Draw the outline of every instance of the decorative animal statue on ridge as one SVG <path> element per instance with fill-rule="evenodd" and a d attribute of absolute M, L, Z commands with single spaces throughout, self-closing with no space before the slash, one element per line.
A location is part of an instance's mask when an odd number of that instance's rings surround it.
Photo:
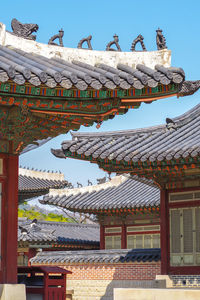
<path fill-rule="evenodd" d="M 36 24 L 24 24 L 20 23 L 17 19 L 13 18 L 11 22 L 11 26 L 13 31 L 13 34 L 23 38 L 32 40 L 36 40 L 36 35 L 32 35 L 33 32 L 37 32 L 37 31 L 39 28 L 40 27 Z"/>
<path fill-rule="evenodd" d="M 97 178 L 97 184 L 102 184 L 106 182 L 106 176 L 102 178 Z"/>
<path fill-rule="evenodd" d="M 63 29 L 61 27 L 61 30 L 59 30 L 59 33 L 55 35 L 50 38 L 48 43 L 49 45 L 53 45 L 57 46 L 64 47 L 63 43 L 63 39 L 64 33 Z M 57 39 L 59 39 L 59 44 L 53 42 Z"/>
<path fill-rule="evenodd" d="M 79 188 L 84 186 L 80 183 L 78 182 L 77 182 L 77 187 Z"/>
<path fill-rule="evenodd" d="M 121 49 L 119 45 L 119 39 L 117 35 L 116 34 L 113 36 L 114 40 L 108 43 L 106 47 L 106 51 L 121 51 Z M 113 48 L 111 48 L 112 45 L 116 45 L 117 50 Z"/>
<path fill-rule="evenodd" d="M 166 118 L 166 128 L 169 130 L 177 130 L 177 126 L 175 122 L 171 119 L 170 118 Z"/>
<path fill-rule="evenodd" d="M 92 183 L 89 179 L 88 182 L 88 186 L 92 186 Z"/>
<path fill-rule="evenodd" d="M 66 187 L 70 188 L 70 189 L 74 188 L 74 187 L 71 182 L 68 182 Z"/>
<path fill-rule="evenodd" d="M 91 47 L 91 42 L 92 36 L 90 35 L 86 38 L 81 39 L 79 43 L 78 44 L 77 48 L 80 49 L 93 50 L 92 45 Z M 84 42 L 86 42 L 88 47 L 89 48 L 83 48 L 82 46 Z"/>
<path fill-rule="evenodd" d="M 19 22 L 15 17 L 11 22 L 11 25 L 13 32 L 11 33 L 17 36 L 25 38 L 25 39 L 36 40 L 36 35 L 31 34 L 38 31 L 39 27 L 37 24 L 27 23 L 21 24 L 23 23 Z M 157 33 L 156 38 L 157 50 L 167 49 L 166 42 L 166 40 L 162 33 L 162 31 L 159 27 L 156 31 Z M 50 38 L 48 44 L 50 45 L 54 45 L 64 47 L 63 42 L 64 31 L 61 29 L 58 34 L 55 35 Z M 113 36 L 114 40 L 109 42 L 106 47 L 106 51 L 122 51 L 119 44 L 119 39 L 117 35 L 116 34 Z M 86 49 L 93 50 L 91 43 L 92 36 L 90 34 L 88 37 L 81 39 L 79 43 L 78 44 L 77 48 L 82 49 Z M 143 35 L 138 35 L 137 37 L 133 42 L 131 47 L 131 51 L 135 51 L 136 44 L 140 42 L 140 43 L 142 47 L 143 51 L 147 51 L 143 41 L 144 39 Z M 88 48 L 83 48 L 82 45 L 86 42 L 88 46 Z M 57 39 L 59 39 L 59 44 L 53 42 Z M 112 45 L 115 45 L 117 49 L 111 48 Z"/>
<path fill-rule="evenodd" d="M 156 29 L 157 34 L 156 38 L 157 50 L 167 49 L 166 42 L 166 40 L 162 33 L 162 31 L 159 27 L 157 31 Z"/>
<path fill-rule="evenodd" d="M 133 51 L 137 51 L 135 48 L 137 43 L 140 43 L 143 51 L 147 51 L 143 41 L 144 39 L 144 38 L 141 34 L 139 35 L 138 35 L 136 39 L 134 39 L 132 43 L 131 50 L 131 51 L 135 52 Z"/>

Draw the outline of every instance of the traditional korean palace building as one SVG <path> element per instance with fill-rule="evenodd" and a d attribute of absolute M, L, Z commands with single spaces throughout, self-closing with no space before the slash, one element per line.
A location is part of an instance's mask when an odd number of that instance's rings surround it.
<path fill-rule="evenodd" d="M 63 142 L 61 149 L 51 151 L 58 157 L 67 157 L 85 160 L 98 164 L 98 166 L 109 173 L 115 172 L 119 174 L 126 173 L 134 179 L 135 174 L 143 180 L 149 180 L 155 184 L 160 190 L 160 201 L 159 210 L 160 218 L 161 274 L 173 276 L 185 276 L 190 279 L 192 275 L 198 277 L 200 270 L 200 244 L 199 239 L 200 227 L 199 223 L 200 217 L 200 199 L 199 188 L 200 184 L 199 151 L 200 147 L 199 136 L 199 127 L 200 105 L 198 105 L 179 117 L 172 119 L 168 119 L 167 123 L 163 125 L 141 129 L 115 132 L 87 133 L 72 133 L 72 141 Z M 121 208 L 120 205 L 123 201 L 116 201 L 115 207 L 109 206 L 109 196 L 107 200 L 110 217 L 117 210 L 122 212 L 132 210 L 129 205 Z M 133 208 L 133 213 L 141 214 L 140 207 Z M 56 203 L 57 199 L 49 195 L 48 200 Z M 70 200 L 63 198 L 67 206 L 69 206 Z M 81 205 L 82 209 L 88 206 L 86 197 L 86 203 Z M 93 211 L 99 206 L 94 202 Z M 127 188 L 127 196 L 129 200 L 129 191 Z M 124 190 L 124 199 L 126 199 L 126 195 Z M 144 208 L 148 212 L 148 206 Z M 123 230 L 118 227 L 118 231 Z M 145 211 L 143 207 L 141 211 Z"/>
<path fill-rule="evenodd" d="M 82 224 L 61 222 L 57 222 L 37 220 L 29 220 L 25 218 L 18 218 L 18 265 L 28 265 L 29 259 L 35 256 L 38 251 L 53 251 L 68 250 L 99 249 L 99 226 L 95 224 Z"/>
<path fill-rule="evenodd" d="M 0 120 L 1 125 L 0 140 L 0 187 L 2 191 L 1 202 L 2 211 L 1 218 L 1 246 L 0 283 L 17 283 L 17 217 L 18 195 L 18 160 L 19 154 L 37 147 L 51 138 L 70 130 L 78 130 L 81 125 L 90 126 L 97 122 L 97 127 L 104 121 L 117 115 L 126 113 L 129 108 L 138 108 L 142 102 L 148 103 L 160 99 L 175 96 L 184 96 L 192 94 L 199 88 L 200 82 L 185 81 L 185 74 L 181 68 L 171 67 L 171 51 L 166 49 L 166 42 L 161 30 L 157 30 L 157 51 L 150 52 L 146 51 L 136 52 L 135 47 L 137 39 L 132 43 L 131 52 L 121 52 L 117 35 L 107 46 L 105 51 L 91 50 L 90 39 L 84 39 L 79 42 L 77 50 L 63 47 L 63 30 L 51 38 L 48 45 L 35 42 L 36 36 L 31 34 L 39 29 L 38 24 L 23 24 L 14 18 L 11 23 L 13 32 L 6 31 L 5 25 L 0 22 L 0 105 L 1 109 Z M 87 40 L 88 50 L 83 50 L 82 43 Z M 117 47 L 117 51 L 111 51 L 113 44 Z M 143 41 L 140 41 L 143 49 L 146 50 Z M 53 41 L 58 38 L 59 45 Z"/>
<path fill-rule="evenodd" d="M 100 249 L 131 249 L 154 248 L 160 248 L 160 194 L 159 189 L 152 181 L 141 178 L 120 175 L 113 178 L 108 182 L 94 186 L 91 186 L 68 190 L 64 189 L 56 190 L 50 190 L 50 193 L 41 200 L 40 203 L 53 205 L 73 211 L 87 214 L 87 213 L 96 215 L 100 225 Z"/>
<path fill-rule="evenodd" d="M 23 203 L 23 202 L 39 196 L 44 195 L 48 193 L 50 189 L 58 189 L 66 187 L 68 185 L 68 181 L 64 179 L 64 174 L 54 172 L 37 170 L 24 168 L 20 167 L 19 169 L 18 186 L 18 202 L 19 204 Z"/>
<path fill-rule="evenodd" d="M 160 195 L 159 188 L 152 181 L 141 178 L 120 175 L 113 178 L 111 180 L 101 184 L 73 189 L 51 189 L 48 195 L 46 195 L 39 201 L 43 204 L 48 204 L 76 212 L 95 215 L 100 224 L 99 232 L 100 234 L 100 250 L 64 251 L 46 251 L 38 252 L 36 256 L 30 259 L 31 265 L 43 265 L 47 266 L 51 265 L 63 267 L 72 272 L 67 278 L 67 287 L 74 292 L 74 299 L 104 299 L 109 300 L 113 299 L 113 288 L 147 287 L 156 288 L 165 286 L 164 282 L 155 281 L 156 275 L 161 273 L 160 230 L 160 218 L 159 214 L 160 202 Z"/>

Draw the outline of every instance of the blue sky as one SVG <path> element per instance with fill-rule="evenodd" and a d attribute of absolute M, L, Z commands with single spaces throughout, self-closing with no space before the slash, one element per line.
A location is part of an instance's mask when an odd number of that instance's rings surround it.
<path fill-rule="evenodd" d="M 100 50 L 105 50 L 105 46 L 112 38 L 116 32 L 119 37 L 119 41 L 122 51 L 130 51 L 132 41 L 141 33 L 144 37 L 144 43 L 148 51 L 156 50 L 156 34 L 155 30 L 159 27 L 163 29 L 163 33 L 166 38 L 168 48 L 172 50 L 172 65 L 183 68 L 186 74 L 186 80 L 195 80 L 200 79 L 200 20 L 199 16 L 200 8 L 200 1 L 195 0 L 189 1 L 172 1 L 142 0 L 138 1 L 98 0 L 78 0 L 70 1 L 64 0 L 50 1 L 39 1 L 9 0 L 0 2 L 0 22 L 6 24 L 7 31 L 12 29 L 10 25 L 12 18 L 16 18 L 22 22 L 31 23 L 36 23 L 40 26 L 37 35 L 37 41 L 47 43 L 50 37 L 58 32 L 61 27 L 64 29 L 64 46 L 76 48 L 81 38 L 92 35 L 92 43 L 93 49 Z M 149 105 L 142 104 L 138 110 L 130 110 L 125 116 L 117 116 L 112 120 L 104 122 L 99 130 L 104 131 L 130 129 L 139 128 L 164 123 L 166 117 L 174 117 L 180 115 L 199 103 L 200 97 L 199 91 L 195 95 L 183 98 L 171 98 L 158 101 Z M 20 164 L 27 167 L 50 170 L 59 170 L 65 173 L 66 179 L 75 184 L 78 181 L 86 185 L 88 178 L 96 184 L 96 179 L 105 175 L 98 167 L 87 162 L 83 162 L 70 159 L 63 160 L 55 158 L 50 152 L 50 148 L 59 148 L 62 141 L 70 138 L 70 134 L 59 136 L 40 148 L 23 155 L 20 158 Z M 96 131 L 96 127 L 84 128 L 83 125 L 79 131 Z"/>

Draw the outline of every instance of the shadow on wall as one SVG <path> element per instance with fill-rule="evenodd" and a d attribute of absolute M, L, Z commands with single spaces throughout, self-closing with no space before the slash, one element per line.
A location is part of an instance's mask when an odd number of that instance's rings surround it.
<path fill-rule="evenodd" d="M 159 247 L 154 249 L 133 249 L 127 252 L 127 253 L 124 257 L 120 257 L 120 264 L 113 264 L 114 272 L 112 277 L 112 281 L 107 285 L 106 290 L 104 295 L 100 297 L 100 300 L 113 300 L 113 293 L 114 288 L 166 288 L 166 282 L 159 280 L 155 280 L 156 275 L 160 274 L 160 251 Z"/>
<path fill-rule="evenodd" d="M 100 300 L 113 300 L 114 288 L 165 288 L 166 286 L 166 284 L 164 280 L 123 280 L 112 280 L 112 282 L 107 286 L 105 294 L 101 297 L 100 296 Z M 126 300 L 125 298 L 124 300 Z"/>

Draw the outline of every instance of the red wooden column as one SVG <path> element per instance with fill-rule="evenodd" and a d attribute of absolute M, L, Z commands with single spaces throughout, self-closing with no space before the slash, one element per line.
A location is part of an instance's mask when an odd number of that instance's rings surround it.
<path fill-rule="evenodd" d="M 1 256 L 0 279 L 0 283 L 17 283 L 17 233 L 18 211 L 18 156 L 9 154 L 0 154 L 0 159 L 3 159 L 3 173 L 0 177 L 0 180 L 2 184 L 2 192 L 1 215 L 2 216 L 1 223 Z"/>
<path fill-rule="evenodd" d="M 105 249 L 105 229 L 104 225 L 100 224 L 100 249 Z"/>
<path fill-rule="evenodd" d="M 122 249 L 126 249 L 127 248 L 126 237 L 126 225 L 124 224 L 123 223 L 122 228 L 121 243 L 121 247 Z"/>
<path fill-rule="evenodd" d="M 168 274 L 170 260 L 169 241 L 170 236 L 169 231 L 169 217 L 168 198 L 168 193 L 166 189 L 162 189 L 160 193 L 160 219 L 161 229 L 160 233 L 161 243 L 161 274 L 164 275 Z"/>

